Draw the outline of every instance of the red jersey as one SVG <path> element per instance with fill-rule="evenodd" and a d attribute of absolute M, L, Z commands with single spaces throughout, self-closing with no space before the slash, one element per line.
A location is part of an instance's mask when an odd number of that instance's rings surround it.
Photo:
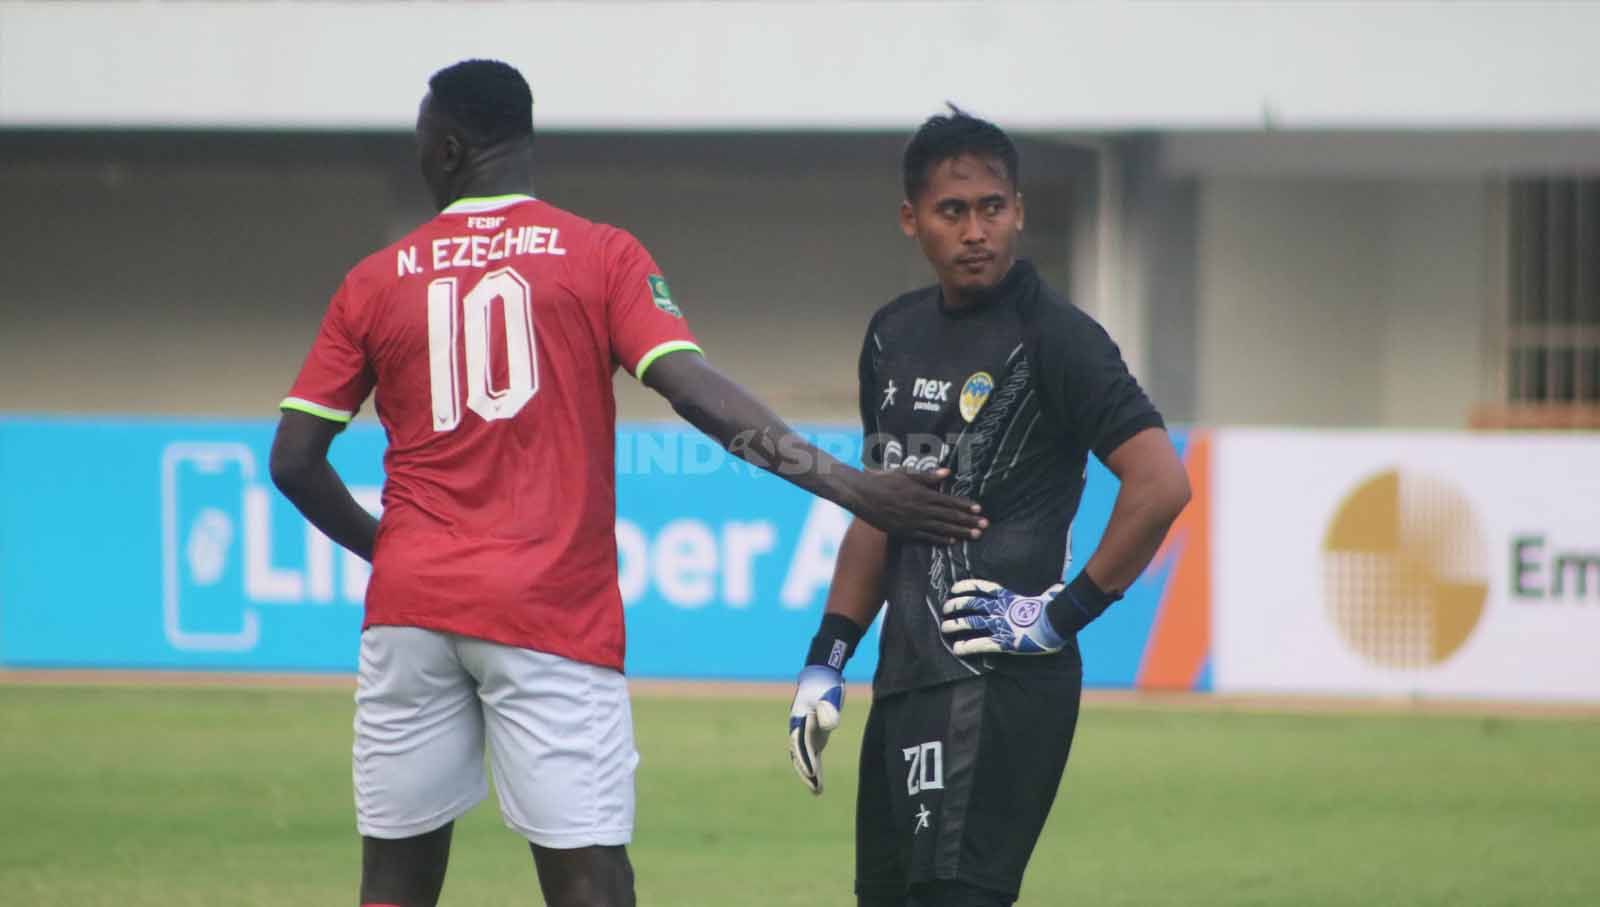
<path fill-rule="evenodd" d="M 409 235 L 356 265 L 334 295 L 306 361 L 282 407 L 346 423 L 376 387 L 376 412 L 387 433 L 386 476 L 364 624 L 424 627 L 552 653 L 620 670 L 624 654 L 623 608 L 618 586 L 615 534 L 613 374 L 619 365 L 639 377 L 657 357 L 677 349 L 699 350 L 652 257 L 632 235 L 522 195 L 458 201 Z"/>

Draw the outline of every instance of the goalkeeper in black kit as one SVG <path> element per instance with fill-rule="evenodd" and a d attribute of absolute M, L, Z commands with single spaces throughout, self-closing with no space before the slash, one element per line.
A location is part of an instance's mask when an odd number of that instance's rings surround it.
<path fill-rule="evenodd" d="M 870 468 L 950 471 L 943 490 L 979 502 L 990 526 L 980 539 L 937 545 L 892 539 L 858 519 L 843 538 L 823 620 L 801 671 L 790 720 L 790 748 L 796 771 L 814 793 L 823 791 L 822 749 L 843 708 L 842 668 L 881 606 L 888 605 L 860 760 L 856 828 L 856 892 L 859 907 L 997 907 L 1012 904 L 1065 768 L 1078 714 L 1083 672 L 1075 634 L 1113 604 L 1149 562 L 1190 495 L 1187 476 L 1158 414 L 1102 326 L 1057 294 L 1015 250 L 1025 220 L 1016 147 L 998 126 L 954 109 L 923 123 L 904 151 L 901 227 L 929 259 L 938 283 L 902 296 L 877 311 L 866 330 L 859 363 L 859 402 Z M 1070 526 L 1077 509 L 1091 452 L 1122 481 L 1104 537 L 1088 563 L 1065 585 Z"/>

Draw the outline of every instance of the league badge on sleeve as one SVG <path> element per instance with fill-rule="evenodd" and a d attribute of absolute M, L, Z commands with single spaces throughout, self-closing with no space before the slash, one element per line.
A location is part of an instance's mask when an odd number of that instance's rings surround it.
<path fill-rule="evenodd" d="M 659 309 L 674 317 L 679 318 L 683 317 L 681 310 L 676 306 L 671 297 L 667 282 L 662 275 L 653 274 L 648 276 L 647 280 L 649 284 L 654 305 Z"/>
<path fill-rule="evenodd" d="M 980 371 L 970 376 L 963 385 L 959 398 L 959 411 L 965 422 L 972 422 L 989 397 L 994 387 L 994 381 L 989 373 Z"/>

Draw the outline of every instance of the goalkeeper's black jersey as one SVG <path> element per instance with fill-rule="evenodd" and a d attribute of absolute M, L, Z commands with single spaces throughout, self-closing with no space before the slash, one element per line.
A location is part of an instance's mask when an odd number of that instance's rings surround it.
<path fill-rule="evenodd" d="M 943 547 L 890 540 L 883 591 L 887 603 L 874 693 L 879 696 L 998 671 L 1074 670 L 1078 663 L 1072 648 L 1057 656 L 955 658 L 938 630 L 939 612 L 951 584 L 970 577 L 992 580 L 1020 593 L 1036 594 L 1064 577 L 1070 526 L 1082 492 L 1088 451 L 1104 459 L 1122 442 L 1143 429 L 1162 425 L 1162 419 L 1127 369 L 1115 344 L 1099 324 L 1046 286 L 1030 263 L 1019 259 L 1001 283 L 980 302 L 959 311 L 945 311 L 938 286 L 907 293 L 878 311 L 870 322 L 860 358 L 860 403 L 868 468 L 944 465 L 953 471 L 943 490 L 980 501 L 990 525 L 980 540 Z"/>

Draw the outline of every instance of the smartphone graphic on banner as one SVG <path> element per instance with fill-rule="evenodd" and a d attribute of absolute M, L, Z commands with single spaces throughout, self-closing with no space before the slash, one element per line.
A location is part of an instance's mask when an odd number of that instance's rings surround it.
<path fill-rule="evenodd" d="M 239 443 L 181 442 L 168 445 L 162 455 L 163 611 L 165 637 L 174 648 L 186 651 L 237 652 L 253 650 L 259 639 L 259 617 L 244 598 L 244 504 L 247 485 L 255 480 L 256 459 L 249 447 Z"/>

